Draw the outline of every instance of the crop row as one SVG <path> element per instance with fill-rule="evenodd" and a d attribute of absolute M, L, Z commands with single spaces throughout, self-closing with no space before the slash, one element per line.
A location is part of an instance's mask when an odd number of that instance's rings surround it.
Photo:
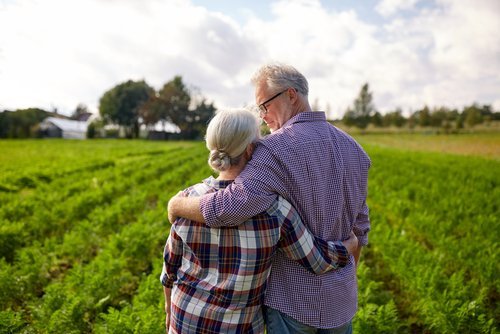
<path fill-rule="evenodd" d="M 497 279 L 499 252 L 497 243 L 499 219 L 498 207 L 491 198 L 500 198 L 498 188 L 499 176 L 492 170 L 498 170 L 498 162 L 425 153 L 412 153 L 372 147 L 369 151 L 373 162 L 369 186 L 369 205 L 371 209 L 372 230 L 367 255 L 371 269 L 383 285 L 382 291 L 389 291 L 396 302 L 396 309 L 405 322 L 393 322 L 399 330 L 427 331 L 431 333 L 494 333 L 498 324 L 498 306 L 496 300 L 499 288 Z"/>
<path fill-rule="evenodd" d="M 121 305 L 123 295 L 129 299 L 134 293 L 138 283 L 144 274 L 151 270 L 151 261 L 155 258 L 160 259 L 162 247 L 153 247 L 166 238 L 165 205 L 167 199 L 182 187 L 189 178 L 187 167 L 209 173 L 205 160 L 206 152 L 199 145 L 192 150 L 184 149 L 176 158 L 176 154 L 164 155 L 159 154 L 145 164 L 136 156 L 118 160 L 116 164 L 127 170 L 129 165 L 134 165 L 133 172 L 123 180 L 131 186 L 129 190 L 113 197 L 112 201 L 103 205 L 99 203 L 89 214 L 73 221 L 73 226 L 60 238 L 53 236 L 45 239 L 43 243 L 36 241 L 33 245 L 19 249 L 15 260 L 11 265 L 3 260 L 0 280 L 3 311 L 0 316 L 9 318 L 5 321 L 13 326 L 19 325 L 26 332 L 43 332 L 51 327 L 54 332 L 70 332 L 69 328 L 80 331 L 84 328 L 90 329 L 97 313 L 110 307 Z M 78 310 L 84 310 L 86 316 L 72 327 L 62 330 L 68 323 L 63 321 L 68 312 L 75 315 Z M 98 307 L 89 305 L 84 298 L 96 298 L 106 292 Z M 116 267 L 116 276 L 124 265 L 126 270 L 118 281 L 109 270 Z M 123 179 L 109 177 L 105 182 L 118 183 Z M 38 296 L 43 296 L 43 304 L 39 302 Z M 30 324 L 27 328 L 19 324 Z M 61 303 L 61 296 L 67 299 Z M 73 180 L 67 179 L 69 185 Z M 125 223 L 125 227 L 119 228 Z M 103 281 L 98 283 L 99 278 Z"/>
<path fill-rule="evenodd" d="M 85 173 L 74 173 L 64 178 L 58 178 L 56 182 L 40 185 L 36 190 L 28 196 L 23 195 L 13 196 L 12 200 L 3 204 L 0 210 L 0 219 L 3 223 L 0 229 L 0 244 L 2 251 L 2 256 L 9 260 L 14 258 L 14 250 L 29 245 L 31 240 L 41 242 L 46 238 L 53 236 L 61 236 L 73 227 L 74 222 L 82 220 L 91 215 L 93 211 L 108 205 L 118 197 L 122 196 L 135 186 L 142 183 L 148 178 L 156 177 L 160 173 L 186 158 L 179 153 L 175 152 L 167 155 L 169 160 L 166 164 L 159 159 L 155 161 L 159 166 L 153 165 L 151 160 L 144 159 L 133 164 L 118 166 L 113 162 L 108 168 L 89 171 Z"/>
<path fill-rule="evenodd" d="M 28 151 L 54 158 L 50 161 L 39 159 L 34 163 L 21 154 L 8 166 L 1 166 L 0 193 L 0 333 L 164 333 L 163 297 L 159 277 L 163 247 L 169 228 L 165 211 L 167 200 L 179 190 L 199 181 L 211 173 L 206 163 L 207 152 L 202 143 L 158 143 L 117 141 L 87 142 L 41 142 L 24 142 Z M 354 322 L 355 333 L 496 333 L 498 328 L 499 262 L 498 237 L 499 215 L 499 189 L 498 162 L 428 153 L 412 153 L 366 145 L 373 163 L 370 173 L 368 201 L 372 223 L 370 243 L 363 252 L 362 261 L 358 269 L 359 309 Z M 39 143 L 44 144 L 45 150 L 35 149 Z"/>

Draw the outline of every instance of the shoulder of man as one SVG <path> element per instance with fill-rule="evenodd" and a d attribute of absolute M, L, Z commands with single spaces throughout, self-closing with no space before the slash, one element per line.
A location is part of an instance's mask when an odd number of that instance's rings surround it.
<path fill-rule="evenodd" d="M 354 149 L 357 153 L 361 163 L 363 163 L 364 167 L 369 168 L 371 165 L 371 161 L 368 155 L 364 149 L 352 136 L 341 129 L 332 125 L 331 126 L 336 135 L 344 141 L 344 143 L 348 143 L 348 147 Z"/>
<path fill-rule="evenodd" d="M 289 131 L 288 126 L 285 128 L 281 128 L 274 132 L 265 136 L 256 143 L 256 149 L 260 146 L 266 147 L 272 151 L 280 149 L 284 146 L 291 144 L 291 139 Z"/>

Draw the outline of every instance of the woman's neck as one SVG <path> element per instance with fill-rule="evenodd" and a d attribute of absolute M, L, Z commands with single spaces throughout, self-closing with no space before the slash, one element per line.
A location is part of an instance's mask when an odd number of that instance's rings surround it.
<path fill-rule="evenodd" d="M 232 165 L 228 170 L 220 172 L 218 177 L 216 178 L 219 180 L 233 180 L 239 175 L 246 165 L 247 160 L 245 157 L 241 157 L 238 164 L 236 165 Z"/>
<path fill-rule="evenodd" d="M 241 172 L 243 168 L 239 168 L 238 166 L 232 166 L 231 168 L 225 171 L 220 172 L 220 173 L 217 178 L 219 180 L 234 180 Z"/>

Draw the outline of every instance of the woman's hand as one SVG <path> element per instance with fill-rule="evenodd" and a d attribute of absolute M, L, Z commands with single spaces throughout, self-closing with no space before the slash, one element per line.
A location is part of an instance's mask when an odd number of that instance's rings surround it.
<path fill-rule="evenodd" d="M 170 310 L 165 310 L 166 314 L 165 324 L 166 332 L 167 333 L 169 332 L 170 324 Z"/>
<path fill-rule="evenodd" d="M 343 241 L 342 242 L 342 243 L 346 248 L 347 249 L 349 254 L 352 255 L 356 254 L 358 247 L 358 239 L 355 234 L 351 231 L 349 238 Z"/>
<path fill-rule="evenodd" d="M 171 289 L 166 287 L 164 287 L 165 305 L 165 311 L 166 315 L 165 322 L 166 333 L 170 332 L 169 331 L 170 326 L 171 310 Z"/>

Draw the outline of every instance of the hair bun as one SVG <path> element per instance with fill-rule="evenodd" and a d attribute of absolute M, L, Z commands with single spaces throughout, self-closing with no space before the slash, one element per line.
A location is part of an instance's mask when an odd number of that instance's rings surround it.
<path fill-rule="evenodd" d="M 223 171 L 227 170 L 230 166 L 230 157 L 224 151 L 220 151 L 215 149 L 210 151 L 209 161 L 208 161 L 211 167 L 219 171 Z"/>

